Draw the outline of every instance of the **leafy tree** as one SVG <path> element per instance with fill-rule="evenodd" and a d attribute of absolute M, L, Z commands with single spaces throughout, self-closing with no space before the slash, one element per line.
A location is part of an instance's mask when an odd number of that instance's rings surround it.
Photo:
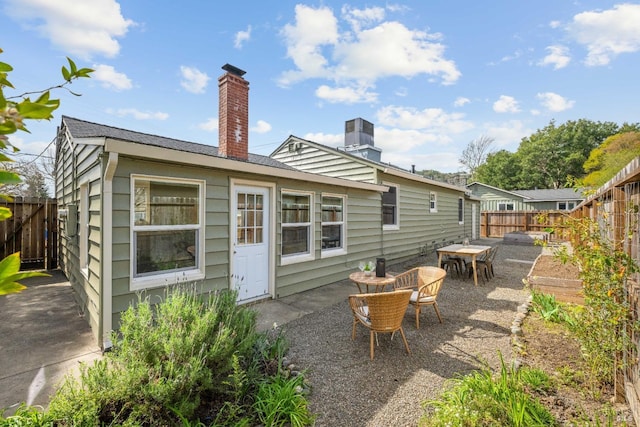
<path fill-rule="evenodd" d="M 612 122 L 595 122 L 584 119 L 576 121 L 569 121 L 557 127 L 553 119 L 549 125 L 521 141 L 518 152 L 523 170 L 521 182 L 522 189 L 545 188 L 559 188 L 564 187 L 570 177 L 578 178 L 584 176 L 583 166 L 591 151 L 598 146 L 608 137 L 618 133 L 620 127 Z"/>
<path fill-rule="evenodd" d="M 518 153 L 513 153 L 506 150 L 501 150 L 496 152 L 488 154 L 485 162 L 477 168 L 473 177 L 474 181 L 479 182 L 499 188 L 507 190 L 514 190 L 519 188 L 520 180 L 520 176 L 522 169 Z"/>
<path fill-rule="evenodd" d="M 591 151 L 590 155 L 584 165 L 584 170 L 589 173 L 581 182 L 583 186 L 597 188 L 604 184 L 610 179 L 624 166 L 630 161 L 636 157 L 640 156 L 640 131 L 631 131 L 614 135 L 608 138 L 598 147 Z"/>
<path fill-rule="evenodd" d="M 73 61 L 67 57 L 69 68 L 63 66 L 61 71 L 64 82 L 45 90 L 24 93 L 20 95 L 5 97 L 5 88 L 15 89 L 8 79 L 8 73 L 14 70 L 9 64 L 0 61 L 0 162 L 12 162 L 11 153 L 15 153 L 19 150 L 10 144 L 8 136 L 19 131 L 29 132 L 25 124 L 25 120 L 49 120 L 54 117 L 52 113 L 61 105 L 59 100 L 50 98 L 50 90 L 65 88 L 72 94 L 77 95 L 66 87 L 73 82 L 71 81 L 84 77 L 88 77 L 93 70 L 86 68 L 78 69 Z M 28 277 L 43 276 L 47 275 L 39 272 L 20 272 L 20 254 L 17 252 L 0 261 L 0 295 L 18 292 L 26 288 L 17 281 Z M 5 170 L 0 170 L 0 185 L 18 184 L 21 180 L 17 173 Z M 7 207 L 0 207 L 0 221 L 5 220 L 11 216 L 11 210 Z M 10 200 L 11 198 L 4 194 L 0 194 L 3 199 Z M 38 95 L 37 99 L 31 100 L 30 95 Z M 0 53 L 4 52 L 0 48 Z"/>
<path fill-rule="evenodd" d="M 471 141 L 463 151 L 461 157 L 459 158 L 459 162 L 468 169 L 469 173 L 473 175 L 478 167 L 484 163 L 490 151 L 491 145 L 494 143 L 495 139 L 484 135 Z"/>
<path fill-rule="evenodd" d="M 21 182 L 7 185 L 0 185 L 0 190 L 2 193 L 12 197 L 29 197 L 46 198 L 50 197 L 48 185 L 46 181 L 48 177 L 41 164 L 37 164 L 32 161 L 22 161 L 18 160 L 10 163 L 3 163 L 0 167 L 6 171 L 16 173 L 21 178 Z"/>

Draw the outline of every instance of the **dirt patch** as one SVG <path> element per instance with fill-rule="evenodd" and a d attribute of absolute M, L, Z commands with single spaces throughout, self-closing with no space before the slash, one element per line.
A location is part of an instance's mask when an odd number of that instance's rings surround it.
<path fill-rule="evenodd" d="M 613 403 L 614 393 L 612 387 L 592 391 L 586 382 L 585 374 L 587 367 L 581 355 L 580 344 L 563 326 L 546 322 L 538 315 L 532 312 L 528 315 L 523 323 L 523 332 L 524 352 L 521 357 L 525 365 L 540 369 L 556 380 L 557 387 L 553 393 L 537 396 L 562 425 L 603 425 L 618 426 L 635 425 L 631 412 L 625 403 Z M 573 284 L 578 277 L 578 268 L 569 264 L 564 264 L 552 256 L 540 256 L 535 263 L 529 278 L 530 283 L 532 277 L 556 279 L 555 284 Z M 558 292 L 562 290 L 563 286 L 556 286 L 554 290 L 546 287 L 546 291 L 554 293 L 559 301 Z"/>

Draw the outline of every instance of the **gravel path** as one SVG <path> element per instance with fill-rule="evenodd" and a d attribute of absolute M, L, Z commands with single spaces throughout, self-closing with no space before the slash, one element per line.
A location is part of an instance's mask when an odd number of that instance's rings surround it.
<path fill-rule="evenodd" d="M 301 369 L 307 369 L 306 378 L 311 382 L 310 408 L 317 415 L 316 426 L 416 426 L 423 412 L 421 402 L 439 397 L 446 380 L 469 372 L 486 364 L 495 369 L 500 366 L 500 353 L 509 362 L 512 356 L 510 328 L 516 313 L 517 306 L 523 303 L 528 295 L 523 289 L 522 279 L 528 274 L 533 262 L 543 249 L 536 246 L 510 245 L 499 243 L 500 247 L 494 262 L 496 277 L 475 287 L 472 280 L 447 276 L 437 301 L 445 323 L 440 325 L 432 307 L 423 308 L 419 331 L 415 327 L 415 320 L 412 307 L 407 311 L 404 328 L 412 354 L 406 355 L 401 338 L 390 339 L 390 334 L 380 334 L 373 362 L 369 357 L 369 332 L 358 325 L 355 342 L 351 340 L 352 315 L 346 300 L 289 323 L 284 328 L 291 345 L 288 358 Z M 416 265 L 436 265 L 436 260 L 433 254 L 424 259 L 388 267 L 390 272 L 399 272 Z"/>

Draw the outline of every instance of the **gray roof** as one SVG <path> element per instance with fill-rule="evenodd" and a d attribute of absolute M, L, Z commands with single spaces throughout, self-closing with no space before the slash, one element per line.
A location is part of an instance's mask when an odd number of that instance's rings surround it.
<path fill-rule="evenodd" d="M 196 143 L 175 139 L 142 133 L 86 121 L 66 116 L 62 116 L 62 121 L 66 126 L 72 137 L 77 138 L 103 137 L 140 144 L 176 150 L 185 152 L 210 156 L 219 157 L 217 147 L 209 145 Z M 295 170 L 297 169 L 266 156 L 258 155 L 249 153 L 247 162 L 250 163 L 290 170 Z M 229 159 L 233 160 L 242 161 L 237 159 Z"/>
<path fill-rule="evenodd" d="M 584 197 L 581 192 L 571 188 L 563 188 L 559 189 L 549 189 L 527 190 L 512 190 L 511 192 L 522 196 L 525 200 L 525 202 L 538 201 L 576 200 L 584 200 Z"/>

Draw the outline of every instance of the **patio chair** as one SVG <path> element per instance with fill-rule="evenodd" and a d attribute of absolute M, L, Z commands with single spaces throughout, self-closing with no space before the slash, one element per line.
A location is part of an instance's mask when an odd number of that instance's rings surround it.
<path fill-rule="evenodd" d="M 356 326 L 359 322 L 370 331 L 370 359 L 374 360 L 374 334 L 377 339 L 377 333 L 393 333 L 399 330 L 408 355 L 410 351 L 402 326 L 402 322 L 412 294 L 412 290 L 399 290 L 390 292 L 360 294 L 350 295 L 348 300 L 354 316 L 352 332 L 352 340 L 355 340 Z"/>
<path fill-rule="evenodd" d="M 447 272 L 445 269 L 432 266 L 423 266 L 411 269 L 397 275 L 394 288 L 398 290 L 403 289 L 410 289 L 413 291 L 410 299 L 410 304 L 415 308 L 416 328 L 418 329 L 421 310 L 423 306 L 432 305 L 441 324 L 442 320 L 437 303 L 437 297 Z"/>
<path fill-rule="evenodd" d="M 494 246 L 487 252 L 485 256 L 477 260 L 476 261 L 476 266 L 478 270 L 478 273 L 483 280 L 487 279 L 488 280 L 494 277 L 494 271 L 493 264 L 498 250 L 498 246 Z M 466 267 L 469 272 L 469 277 L 472 277 L 473 271 L 472 263 L 467 261 Z"/>

